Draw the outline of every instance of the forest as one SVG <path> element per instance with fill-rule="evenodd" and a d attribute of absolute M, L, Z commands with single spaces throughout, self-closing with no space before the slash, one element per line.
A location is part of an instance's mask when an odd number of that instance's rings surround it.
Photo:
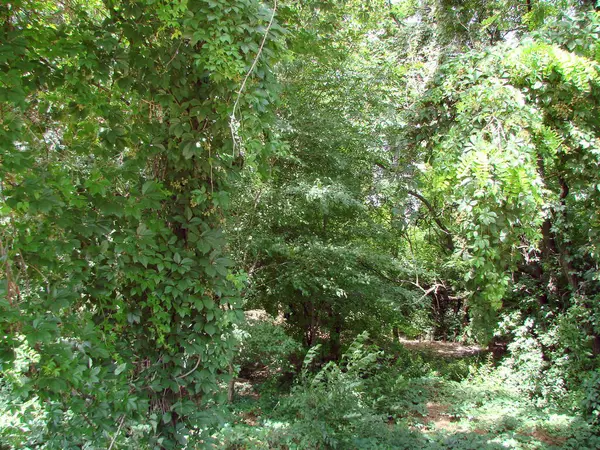
<path fill-rule="evenodd" d="M 600 2 L 585 0 L 0 0 L 0 450 L 19 449 L 262 449 L 485 450 L 600 449 Z"/>

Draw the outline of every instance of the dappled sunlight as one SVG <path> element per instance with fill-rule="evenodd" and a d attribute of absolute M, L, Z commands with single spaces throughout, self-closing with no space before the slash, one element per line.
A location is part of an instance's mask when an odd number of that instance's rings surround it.
<path fill-rule="evenodd" d="M 600 439 L 600 0 L 0 0 L 0 450 L 257 450 L 599 450 Z"/>
<path fill-rule="evenodd" d="M 452 364 L 462 362 L 460 357 L 452 357 L 419 348 L 407 351 L 399 347 L 396 359 L 390 359 L 390 367 L 380 366 L 377 372 L 368 371 L 368 362 L 382 354 L 364 347 L 364 339 L 353 344 L 344 357 L 348 362 L 355 361 L 357 365 L 328 365 L 285 392 L 273 384 L 258 383 L 250 388 L 246 386 L 238 392 L 231 411 L 235 420 L 218 434 L 221 444 L 235 449 L 235 443 L 249 439 L 261 448 L 284 448 L 295 445 L 301 448 L 311 448 L 320 440 L 341 448 L 438 449 L 511 449 L 534 450 L 561 448 L 581 449 L 594 439 L 587 423 L 578 416 L 555 405 L 539 406 L 516 386 L 502 382 L 507 369 L 491 365 L 489 358 L 476 359 L 463 355 L 471 369 L 456 382 Z M 277 403 L 273 402 L 273 392 L 277 392 Z"/>
<path fill-rule="evenodd" d="M 412 340 L 401 338 L 398 341 L 407 348 L 413 350 L 426 351 L 434 353 L 441 357 L 461 357 L 478 355 L 486 349 L 476 345 L 465 345 L 455 342 L 447 342 L 428 340 Z"/>

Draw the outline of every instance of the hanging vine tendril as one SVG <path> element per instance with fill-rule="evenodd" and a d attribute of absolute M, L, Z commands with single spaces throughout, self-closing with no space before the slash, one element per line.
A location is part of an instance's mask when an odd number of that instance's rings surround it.
<path fill-rule="evenodd" d="M 247 81 L 255 68 L 261 55 L 275 17 L 278 4 L 277 0 L 274 0 L 274 4 L 272 14 L 261 43 L 257 53 L 250 68 L 246 74 L 240 87 L 237 93 L 230 119 L 230 127 L 232 139 L 233 153 L 234 159 L 236 155 L 236 148 L 241 147 L 242 143 L 240 136 L 239 137 L 240 122 L 236 117 L 236 112 L 242 92 L 244 91 Z"/>

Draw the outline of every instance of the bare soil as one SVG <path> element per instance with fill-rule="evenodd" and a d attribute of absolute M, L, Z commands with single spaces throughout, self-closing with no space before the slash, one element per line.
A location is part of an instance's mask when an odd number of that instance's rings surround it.
<path fill-rule="evenodd" d="M 430 352 L 445 358 L 461 358 L 476 355 L 485 351 L 485 349 L 476 345 L 466 346 L 460 343 L 455 342 L 451 342 L 420 340 L 411 340 L 400 338 L 399 342 L 409 350 L 424 351 Z"/>

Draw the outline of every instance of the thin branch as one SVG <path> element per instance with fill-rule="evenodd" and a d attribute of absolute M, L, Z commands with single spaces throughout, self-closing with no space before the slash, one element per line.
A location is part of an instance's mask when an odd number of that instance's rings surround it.
<path fill-rule="evenodd" d="M 412 196 L 420 200 L 427 208 L 432 214 L 434 220 L 439 227 L 443 232 L 447 234 L 451 234 L 445 225 L 441 222 L 437 216 L 436 211 L 426 198 L 425 198 L 420 194 L 414 191 L 408 189 L 407 193 Z"/>
<path fill-rule="evenodd" d="M 170 60 L 169 60 L 165 66 L 165 72 L 166 70 L 173 60 L 174 60 L 178 53 L 182 43 L 182 41 L 180 41 L 178 46 Z"/>
<path fill-rule="evenodd" d="M 230 127 L 232 139 L 233 151 L 233 155 L 235 158 L 235 152 L 239 137 L 235 129 L 237 124 L 236 111 L 241 95 L 249 78 L 257 64 L 265 44 L 274 20 L 277 8 L 277 0 L 274 0 L 274 5 L 272 14 L 264 35 L 256 56 L 240 87 L 239 91 L 237 93 L 237 97 L 235 101 L 230 119 Z"/>
<path fill-rule="evenodd" d="M 398 27 L 398 28 L 402 29 L 402 24 L 399 20 L 396 15 L 393 11 L 392 7 L 391 0 L 388 0 L 388 5 L 391 17 Z"/>
<path fill-rule="evenodd" d="M 408 190 L 407 193 L 411 195 L 421 201 L 427 208 L 429 210 L 434 221 L 438 226 L 441 231 L 446 234 L 446 246 L 450 251 L 454 251 L 454 243 L 452 238 L 452 234 L 439 218 L 435 210 L 429 201 L 420 194 L 412 190 Z"/>
<path fill-rule="evenodd" d="M 446 244 L 447 248 L 451 251 L 455 250 L 454 249 L 454 243 L 452 239 L 452 234 L 449 230 L 438 217 L 437 213 L 431 204 L 427 199 L 417 192 L 412 190 L 408 190 L 407 193 L 421 201 L 431 213 L 433 219 L 438 226 L 441 231 L 446 234 L 447 241 Z M 374 164 L 384 170 L 391 170 L 384 162 L 380 161 L 374 161 Z"/>
<path fill-rule="evenodd" d="M 112 450 L 113 447 L 120 432 L 122 426 L 124 422 L 125 416 L 126 415 L 122 415 L 120 419 L 119 425 L 117 430 L 112 439 L 110 444 L 108 448 L 108 450 Z"/>
<path fill-rule="evenodd" d="M 433 286 L 426 290 L 425 289 L 423 296 L 418 300 L 421 300 L 426 297 L 430 294 L 432 293 L 437 294 L 439 287 L 445 287 L 443 284 L 435 283 Z"/>
<path fill-rule="evenodd" d="M 201 359 L 199 356 L 195 366 L 192 369 L 185 373 L 177 377 L 177 379 L 182 379 L 188 376 L 192 373 L 199 367 L 201 360 Z"/>

